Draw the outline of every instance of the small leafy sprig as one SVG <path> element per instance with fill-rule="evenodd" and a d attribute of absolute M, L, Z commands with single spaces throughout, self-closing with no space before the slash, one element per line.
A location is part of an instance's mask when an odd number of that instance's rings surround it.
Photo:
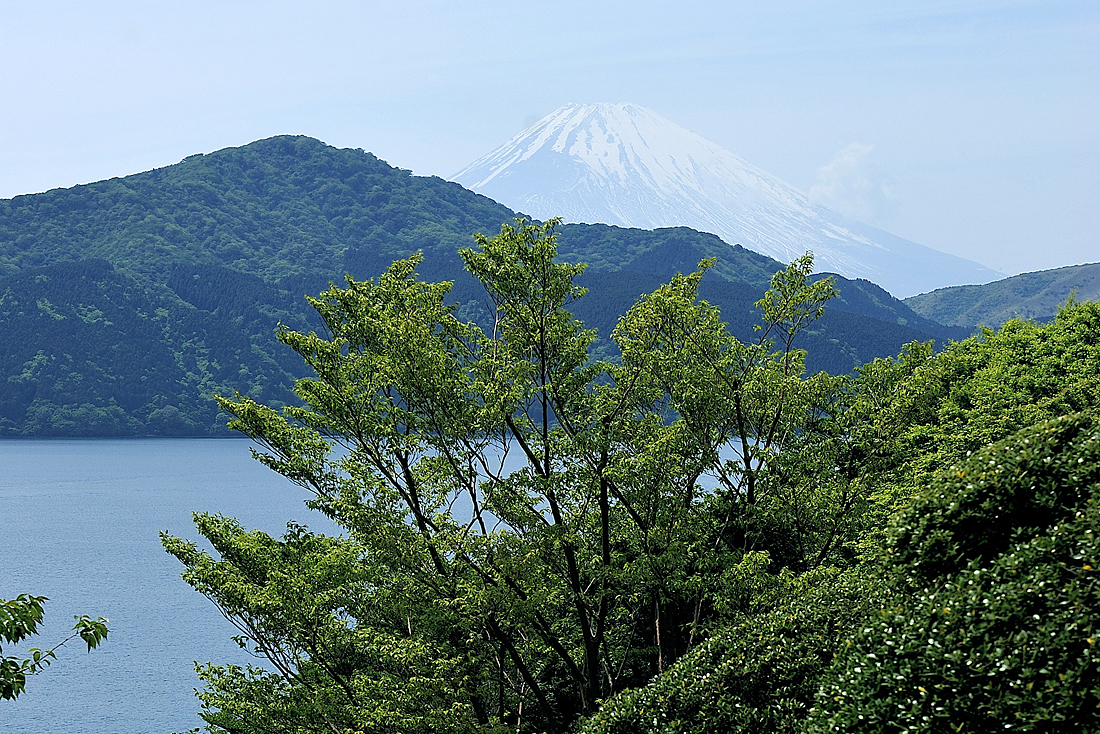
<path fill-rule="evenodd" d="M 73 615 L 76 622 L 70 635 L 49 649 L 31 648 L 26 653 L 30 656 L 21 660 L 18 656 L 0 656 L 0 699 L 13 700 L 25 690 L 26 676 L 35 674 L 49 666 L 57 657 L 57 650 L 74 638 L 79 637 L 87 644 L 89 652 L 105 640 L 108 634 L 108 619 L 101 617 L 94 619 L 86 615 Z M 1 644 L 14 644 L 38 633 L 38 627 L 44 617 L 44 604 L 48 597 L 21 594 L 12 600 L 0 600 L 0 653 L 4 652 Z"/>

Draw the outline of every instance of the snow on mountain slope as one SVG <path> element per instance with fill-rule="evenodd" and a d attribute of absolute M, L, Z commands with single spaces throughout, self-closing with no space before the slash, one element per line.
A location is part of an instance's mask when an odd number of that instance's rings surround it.
<path fill-rule="evenodd" d="M 724 149 L 636 104 L 592 104 L 567 104 L 453 176 L 454 181 L 540 220 L 559 215 L 567 222 L 602 223 L 641 228 L 685 226 L 717 235 L 730 244 L 739 244 L 785 262 L 813 249 L 817 270 L 872 280 L 900 298 L 951 285 L 989 282 L 1005 276 L 979 264 L 921 246 L 811 203 L 804 193 Z"/>

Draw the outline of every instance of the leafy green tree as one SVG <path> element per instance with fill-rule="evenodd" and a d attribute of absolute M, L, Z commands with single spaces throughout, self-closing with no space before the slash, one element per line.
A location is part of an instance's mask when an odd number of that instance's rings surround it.
<path fill-rule="evenodd" d="M 873 559 L 881 552 L 889 519 L 929 486 L 944 467 L 964 462 L 969 455 L 1031 424 L 1077 411 L 1098 415 L 1100 404 L 1100 303 L 1068 303 L 1050 325 L 1011 320 L 998 331 L 985 330 L 934 355 L 931 342 L 909 344 L 896 359 L 877 359 L 859 368 L 854 379 L 841 383 L 816 431 L 800 435 L 798 446 L 778 457 L 783 493 L 831 500 L 813 513 L 791 507 L 793 522 L 818 526 L 821 531 L 803 536 L 822 540 L 823 546 L 810 549 L 808 568 L 819 560 L 842 564 L 847 557 Z M 834 517 L 829 507 L 849 508 Z"/>
<path fill-rule="evenodd" d="M 313 493 L 311 504 L 347 531 L 343 538 L 324 538 L 295 525 L 282 540 L 246 531 L 228 519 L 202 515 L 195 518 L 218 558 L 177 537 L 163 536 L 165 547 L 185 564 L 184 579 L 212 599 L 241 632 L 239 642 L 267 660 L 270 669 L 205 666 L 204 718 L 217 731 L 489 731 L 499 726 L 522 731 L 564 731 L 613 693 L 642 684 L 704 640 L 716 620 L 758 608 L 768 586 L 758 573 L 776 534 L 797 535 L 797 527 L 774 528 L 766 500 L 774 494 L 770 465 L 814 421 L 834 386 L 822 378 L 802 379 L 804 354 L 792 344 L 835 292 L 830 281 L 809 282 L 809 256 L 777 275 L 760 305 L 765 315 L 757 343 L 746 345 L 728 334 L 715 307 L 697 300 L 697 286 L 709 263 L 638 301 L 612 335 L 623 356 L 618 365 L 591 360 L 593 336 L 568 309 L 585 292 L 573 282 L 584 266 L 556 262 L 555 222 L 534 226 L 521 221 L 461 253 L 468 270 L 485 288 L 489 309 L 484 328 L 460 320 L 445 300 L 450 284 L 420 282 L 415 273 L 420 257 L 396 262 L 375 281 L 349 281 L 310 300 L 327 328 L 325 336 L 282 329 L 280 336 L 317 375 L 296 385 L 304 405 L 276 411 L 247 398 L 220 399 L 236 427 L 262 446 L 257 458 Z"/>
<path fill-rule="evenodd" d="M 26 676 L 36 674 L 51 664 L 56 658 L 56 651 L 70 640 L 79 636 L 87 645 L 89 651 L 106 639 L 108 633 L 107 620 L 101 617 L 93 620 L 87 616 L 76 616 L 72 634 L 49 649 L 30 648 L 26 653 L 29 657 L 21 659 L 17 656 L 0 656 L 0 699 L 12 700 L 25 691 Z M 14 599 L 0 601 L 0 641 L 4 644 L 16 644 L 31 636 L 36 635 L 44 617 L 44 604 L 46 597 L 21 594 Z M 0 653 L 4 652 L 0 644 Z"/>
<path fill-rule="evenodd" d="M 855 392 L 865 391 L 880 406 L 870 428 L 879 440 L 885 439 L 877 469 L 886 483 L 906 486 L 901 499 L 928 485 L 937 471 L 1032 424 L 1077 411 L 1095 413 L 1100 409 L 1100 303 L 1067 303 L 1052 323 L 1044 325 L 1020 320 L 1007 321 L 999 331 L 985 329 L 980 335 L 952 344 L 934 359 L 928 346 L 911 345 L 903 361 L 878 360 L 862 370 L 866 378 Z"/>

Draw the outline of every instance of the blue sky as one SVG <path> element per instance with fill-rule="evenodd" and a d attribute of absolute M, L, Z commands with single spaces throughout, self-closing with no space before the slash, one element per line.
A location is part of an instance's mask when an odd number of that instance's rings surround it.
<path fill-rule="evenodd" d="M 21 3 L 0 1 L 0 198 L 127 174 L 173 163 L 189 155 L 284 133 L 307 134 L 342 147 L 361 147 L 415 173 L 448 176 L 566 101 L 640 103 L 807 191 L 818 200 L 911 240 L 1012 273 L 1100 260 L 1100 4 L 1094 0 L 1037 2 L 626 2 L 342 3 L 335 2 Z"/>

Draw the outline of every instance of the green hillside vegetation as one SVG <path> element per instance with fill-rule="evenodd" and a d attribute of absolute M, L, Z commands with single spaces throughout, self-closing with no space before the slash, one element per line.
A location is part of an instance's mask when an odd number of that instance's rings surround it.
<path fill-rule="evenodd" d="M 460 255 L 494 312 L 487 332 L 447 305 L 449 285 L 418 279 L 416 258 L 395 263 L 381 277 L 334 286 L 311 302 L 328 328 L 323 336 L 283 328 L 278 337 L 313 373 L 296 384 L 297 404 L 278 410 L 244 396 L 221 399 L 236 429 L 256 441 L 262 463 L 296 482 L 343 534 L 325 537 L 295 523 L 278 539 L 218 515 L 196 514 L 197 529 L 213 550 L 163 534 L 165 548 L 184 564 L 184 580 L 215 603 L 267 666 L 200 665 L 202 715 L 211 732 L 407 732 L 762 733 L 1001 731 L 1095 731 L 1100 729 L 1100 585 L 1096 580 L 1100 499 L 1100 304 L 1070 304 L 1046 325 L 1014 320 L 933 352 L 930 342 L 908 344 L 897 356 L 873 360 L 851 374 L 809 373 L 796 339 L 819 324 L 837 294 L 834 280 L 810 278 L 808 257 L 776 273 L 756 307 L 754 339 L 741 340 L 702 294 L 712 263 L 669 279 L 631 303 L 611 334 L 618 360 L 592 361 L 593 332 L 574 317 L 588 298 L 579 284 L 585 268 L 559 258 L 552 226 L 504 227 Z"/>
<path fill-rule="evenodd" d="M 293 381 L 304 374 L 274 339 L 279 322 L 300 330 L 321 326 L 303 296 L 317 293 L 349 274 L 361 280 L 384 272 L 394 259 L 422 252 L 419 274 L 426 280 L 454 280 L 448 299 L 460 304 L 463 318 L 481 323 L 489 316 L 481 286 L 464 269 L 457 252 L 478 232 L 493 233 L 514 214 L 499 204 L 438 178 L 413 176 L 361 150 L 335 149 L 311 138 L 283 136 L 189 158 L 176 165 L 127 177 L 0 201 L 0 377 L 7 386 L 0 398 L 0 436 L 228 435 L 212 395 L 239 392 L 279 405 L 292 399 Z M 703 289 L 704 296 L 722 307 L 736 334 L 750 340 L 754 304 L 781 263 L 685 227 L 650 231 L 595 225 L 569 225 L 559 228 L 562 256 L 591 265 L 580 281 L 592 289 L 581 307 L 584 319 L 599 331 L 594 354 L 615 357 L 611 329 L 632 302 L 675 274 L 692 272 L 703 258 L 717 258 Z M 873 358 L 894 353 L 908 341 L 961 339 L 967 332 L 929 322 L 867 281 L 840 281 L 841 296 L 829 305 L 825 317 L 799 336 L 811 369 L 841 374 Z"/>
<path fill-rule="evenodd" d="M 336 149 L 309 138 L 284 136 L 204 155 L 193 156 L 176 165 L 126 177 L 0 201 L 0 269 L 8 274 L 62 260 L 101 258 L 147 283 L 162 283 L 171 264 L 219 264 L 275 284 L 342 272 L 346 252 L 362 245 L 389 259 L 417 250 L 452 253 L 467 245 L 473 231 L 493 231 L 514 215 L 507 208 L 437 178 L 415 177 L 360 150 Z"/>
<path fill-rule="evenodd" d="M 946 288 L 908 298 L 904 302 L 915 311 L 925 317 L 944 324 L 967 328 L 978 325 L 996 328 L 1013 317 L 1047 322 L 1054 317 L 1060 307 L 1072 295 L 1079 301 L 1100 301 L 1100 262 L 1022 274 L 980 286 L 975 285 Z"/>
<path fill-rule="evenodd" d="M 236 389 L 280 403 L 292 398 L 291 387 L 300 367 L 270 348 L 262 336 L 277 319 L 301 326 L 305 323 L 297 313 L 263 313 L 248 301 L 235 298 L 239 274 L 233 273 L 217 296 L 235 304 L 231 309 L 221 305 L 205 310 L 164 294 L 117 270 L 104 260 L 88 259 L 35 268 L 0 281 L 0 320 L 3 324 L 4 347 L 0 352 L 0 373 L 6 376 L 5 388 L 0 395 L 0 431 L 16 435 L 52 436 L 205 435 L 224 432 L 224 420 L 209 397 L 216 390 Z M 219 271 L 206 267 L 203 274 L 214 280 Z M 181 278 L 191 270 L 175 270 L 172 277 Z"/>
<path fill-rule="evenodd" d="M 878 285 L 864 279 L 851 280 L 831 274 L 823 273 L 815 277 L 836 277 L 840 291 L 837 301 L 833 306 L 833 310 L 860 315 L 880 321 L 910 328 L 924 333 L 943 341 L 964 339 L 974 333 L 972 325 L 966 327 L 947 325 L 932 319 L 915 311 L 905 302 L 894 297 Z"/>

